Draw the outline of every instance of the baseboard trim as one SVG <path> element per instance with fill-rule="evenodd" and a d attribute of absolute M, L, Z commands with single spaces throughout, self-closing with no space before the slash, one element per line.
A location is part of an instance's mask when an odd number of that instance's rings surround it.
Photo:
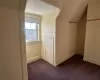
<path fill-rule="evenodd" d="M 28 64 L 37 60 L 41 59 L 41 57 L 39 56 L 35 56 L 37 57 L 32 57 L 34 58 L 27 59 L 27 64 Z"/>

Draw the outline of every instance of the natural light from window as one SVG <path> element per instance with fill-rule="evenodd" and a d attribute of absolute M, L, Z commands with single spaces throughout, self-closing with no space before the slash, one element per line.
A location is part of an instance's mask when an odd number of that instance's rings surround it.
<path fill-rule="evenodd" d="M 26 38 L 26 42 L 30 42 L 39 41 L 39 24 L 35 23 L 27 22 L 25 22 L 25 32 Z"/>

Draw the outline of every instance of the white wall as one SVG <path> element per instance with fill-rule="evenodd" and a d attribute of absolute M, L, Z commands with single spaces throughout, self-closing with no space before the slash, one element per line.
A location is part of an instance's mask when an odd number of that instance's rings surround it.
<path fill-rule="evenodd" d="M 4 70 L 4 51 L 3 53 L 4 49 L 4 35 L 3 37 L 4 31 L 3 26 L 0 26 L 0 80 L 4 80 L 4 72 L 3 74 Z M 2 21 L 4 20 L 0 19 L 0 24 L 4 22 Z M 0 14 L 0 15 L 3 15 L 3 13 Z M 4 17 L 0 16 L 2 18 Z M 1 7 L 0 10 L 2 9 Z"/>
<path fill-rule="evenodd" d="M 56 18 L 59 13 L 60 12 L 56 11 L 54 12 L 42 15 L 42 23 L 44 26 L 42 26 L 42 30 L 44 27 L 55 27 L 56 26 L 55 22 L 56 24 Z M 44 23 L 45 24 L 43 24 L 43 23 Z"/>
<path fill-rule="evenodd" d="M 23 6 L 23 8 L 21 9 L 22 6 L 18 4 L 22 4 L 20 2 L 22 2 L 22 0 L 20 1 L 19 0 L 14 0 L 12 1 L 12 0 L 7 1 L 7 0 L 2 0 L 2 1 L 0 1 L 0 36 L 2 39 L 0 40 L 1 44 L 0 44 L 0 49 L 2 49 L 0 50 L 0 63 L 4 64 L 1 66 L 1 64 L 0 65 L 1 67 L 0 67 L 0 70 L 1 70 L 2 67 L 2 71 L 0 71 L 0 80 L 23 80 L 24 78 L 23 77 L 24 77 L 23 69 L 22 69 L 23 66 L 22 66 L 23 64 L 22 64 L 22 54 L 21 54 L 21 41 L 20 41 L 21 40 L 20 38 L 22 37 L 20 37 L 22 35 L 20 34 L 21 29 L 23 26 L 21 26 L 19 21 L 20 21 L 20 11 L 23 10 L 22 12 L 24 12 L 24 6 Z M 27 66 L 24 64 L 24 67 Z M 22 5 L 24 5 L 24 3 Z M 2 74 L 1 72 L 3 72 Z M 3 79 L 1 79 L 2 77 Z M 3 50 L 1 51 L 1 50 Z M 20 7 L 19 7 L 20 6 Z M 23 14 L 24 15 L 24 14 Z M 23 23 L 22 23 L 23 24 Z M 25 53 L 24 53 L 25 54 Z M 2 57 L 2 58 L 1 57 Z M 4 74 L 3 73 L 4 73 Z M 27 76 L 27 75 L 26 75 Z M 27 79 L 26 79 L 27 80 Z"/>
<path fill-rule="evenodd" d="M 30 43 L 28 44 L 27 42 L 26 47 L 27 59 L 28 64 L 29 63 L 32 62 L 41 58 L 41 42 L 32 42 L 34 43 Z"/>
<path fill-rule="evenodd" d="M 84 55 L 85 41 L 86 27 L 87 13 L 87 9 L 86 9 L 83 14 L 79 22 L 78 21 L 78 25 L 77 28 L 78 26 L 77 33 L 77 42 L 76 49 L 76 53 L 80 55 Z"/>
<path fill-rule="evenodd" d="M 0 8 L 1 13 L 0 14 L 1 19 L 0 22 L 1 20 L 4 22 L 0 23 L 1 27 L 4 27 L 4 34 L 2 34 L 4 37 L 4 54 L 3 52 L 4 56 L 4 67 L 5 65 L 4 69 L 5 73 L 5 77 L 3 78 L 7 78 L 4 80 L 22 80 L 22 73 L 21 58 L 20 47 L 20 43 L 19 34 L 20 36 L 19 31 L 19 21 L 18 16 L 19 18 L 18 10 L 11 9 L 7 8 Z"/>
<path fill-rule="evenodd" d="M 86 35 L 85 51 L 84 60 L 92 63 L 100 65 L 100 20 L 96 21 L 91 21 L 87 22 Z M 87 17 L 88 15 L 87 19 L 89 20 L 92 19 L 96 19 L 100 18 L 100 0 L 91 0 L 88 5 L 88 14 Z"/>
<path fill-rule="evenodd" d="M 76 5 L 75 3 L 74 5 L 74 1 L 72 4 L 72 1 L 67 1 L 69 2 L 65 1 L 62 7 L 64 8 L 61 10 L 61 12 L 57 18 L 56 26 L 57 24 L 56 29 L 56 65 L 57 65 L 68 59 L 74 55 L 75 53 L 76 45 L 76 41 L 77 27 L 77 23 L 72 24 L 68 22 L 70 22 L 70 19 L 72 15 L 73 9 Z"/>
<path fill-rule="evenodd" d="M 4 14 L 3 19 L 4 17 L 4 41 L 5 39 L 4 44 L 5 51 L 4 49 L 5 57 L 5 59 L 4 57 L 6 63 L 4 64 L 8 66 L 5 66 L 6 71 L 7 75 L 6 75 L 8 80 L 16 79 L 16 80 L 20 79 L 18 80 L 22 80 L 22 71 L 21 66 L 22 68 L 21 64 L 22 66 L 21 59 L 21 55 L 20 51 L 21 47 L 20 48 L 20 43 L 19 34 L 20 36 L 19 32 L 20 34 L 19 29 L 19 21 L 18 17 L 19 15 L 17 10 L 16 10 L 7 9 L 3 10 Z"/>
<path fill-rule="evenodd" d="M 59 26 L 62 26 L 58 28 L 57 27 L 56 40 L 56 65 L 57 65 L 68 59 L 74 55 L 75 54 L 76 44 L 76 38 L 77 28 L 77 24 L 69 24 L 68 22 L 64 22 L 68 24 L 65 25 L 63 21 L 61 25 L 59 22 Z"/>

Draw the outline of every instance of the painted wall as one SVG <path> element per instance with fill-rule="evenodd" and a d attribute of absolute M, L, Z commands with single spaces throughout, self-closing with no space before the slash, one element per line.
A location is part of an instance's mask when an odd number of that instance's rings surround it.
<path fill-rule="evenodd" d="M 0 80 L 4 80 L 4 72 L 3 74 L 4 70 L 4 38 L 3 33 L 4 35 L 4 29 L 2 25 L 1 24 L 2 23 L 4 22 L 2 21 L 4 20 L 0 19 L 0 25 L 1 25 L 0 28 Z M 0 15 L 2 15 L 4 14 L 2 13 L 0 13 Z M 1 11 L 3 9 L 1 8 L 0 8 Z M 4 17 L 0 16 L 2 18 Z"/>
<path fill-rule="evenodd" d="M 4 54 L 3 52 L 4 56 L 4 67 L 5 65 L 4 69 L 5 73 L 5 77 L 3 78 L 7 78 L 4 80 L 22 80 L 22 69 L 21 60 L 20 43 L 19 34 L 20 36 L 19 31 L 19 20 L 18 16 L 19 18 L 18 10 L 11 9 L 7 8 L 0 8 L 1 13 L 0 14 L 1 19 L 0 22 L 1 20 L 4 22 L 0 23 L 1 27 L 4 27 L 4 35 L 3 33 L 4 39 Z"/>
<path fill-rule="evenodd" d="M 76 44 L 76 38 L 77 28 L 77 24 L 69 24 L 68 22 L 64 21 L 63 22 L 61 21 L 59 22 L 58 20 L 59 24 L 57 24 L 58 26 L 57 25 L 57 29 L 56 33 L 57 31 L 56 36 L 56 65 L 57 65 L 68 59 L 74 55 L 75 54 Z"/>
<path fill-rule="evenodd" d="M 85 47 L 85 51 L 84 60 L 95 64 L 100 65 L 100 20 L 96 21 L 91 21 L 87 22 L 86 35 L 86 40 L 85 43 L 86 41 Z M 95 19 L 100 18 L 100 0 L 91 0 L 88 5 L 88 13 L 87 18 L 90 19 Z"/>
<path fill-rule="evenodd" d="M 26 47 L 27 59 L 27 63 L 28 63 L 32 62 L 41 58 L 41 42 L 36 41 L 38 42 L 28 43 L 27 42 Z"/>
<path fill-rule="evenodd" d="M 77 39 L 76 52 L 77 54 L 84 55 L 85 41 L 86 27 L 87 13 L 87 9 L 86 9 L 83 14 L 79 22 L 78 23 L 77 29 L 78 27 L 77 34 Z"/>
<path fill-rule="evenodd" d="M 73 9 L 76 5 L 74 1 L 73 4 L 71 0 L 67 2 L 68 1 L 65 1 L 63 2 L 63 6 L 60 6 L 64 8 L 61 10 L 61 12 L 57 18 L 56 26 L 57 24 L 56 29 L 56 65 L 57 65 L 63 62 L 71 57 L 75 54 L 76 45 L 76 41 L 77 29 L 77 23 L 73 24 L 69 23 L 72 15 Z"/>
<path fill-rule="evenodd" d="M 55 27 L 56 26 L 55 22 L 56 24 L 56 18 L 59 12 L 56 11 L 54 12 L 42 15 L 42 25 L 45 25 L 41 27 L 43 28 L 42 29 L 45 27 Z"/>
<path fill-rule="evenodd" d="M 0 2 L 0 38 L 1 36 L 0 43 L 0 64 L 1 62 L 0 66 L 1 66 L 0 69 L 1 70 L 0 72 L 0 80 L 20 80 L 24 79 L 24 77 L 23 79 L 24 75 L 22 67 L 23 67 L 22 64 L 23 66 L 22 61 L 21 46 L 21 38 L 20 40 L 21 36 L 20 38 L 21 34 L 20 33 L 22 27 L 24 27 L 20 25 L 20 14 L 21 10 L 23 10 L 22 12 L 24 12 L 24 2 L 22 5 L 23 5 L 23 8 L 21 9 L 22 6 L 18 4 L 22 4 L 20 2 L 22 2 L 22 0 L 18 1 L 20 0 L 12 0 L 6 1 L 8 0 L 3 0 L 1 1 Z M 26 66 L 24 63 L 24 67 Z M 1 74 L 1 71 L 2 72 L 4 73 Z M 2 67 L 1 64 L 2 64 L 3 64 Z M 1 79 L 2 78 L 4 79 Z"/>

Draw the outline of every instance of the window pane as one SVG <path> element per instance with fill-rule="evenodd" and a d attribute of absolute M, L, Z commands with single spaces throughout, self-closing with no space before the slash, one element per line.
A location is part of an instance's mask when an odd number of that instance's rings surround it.
<path fill-rule="evenodd" d="M 25 22 L 25 29 L 30 29 L 30 25 L 31 27 L 30 23 Z"/>
<path fill-rule="evenodd" d="M 31 23 L 31 29 L 36 29 L 36 23 Z"/>
<path fill-rule="evenodd" d="M 37 34 L 36 23 L 31 23 L 25 22 L 25 28 L 26 40 L 28 41 L 32 41 L 39 40 L 37 38 Z"/>

